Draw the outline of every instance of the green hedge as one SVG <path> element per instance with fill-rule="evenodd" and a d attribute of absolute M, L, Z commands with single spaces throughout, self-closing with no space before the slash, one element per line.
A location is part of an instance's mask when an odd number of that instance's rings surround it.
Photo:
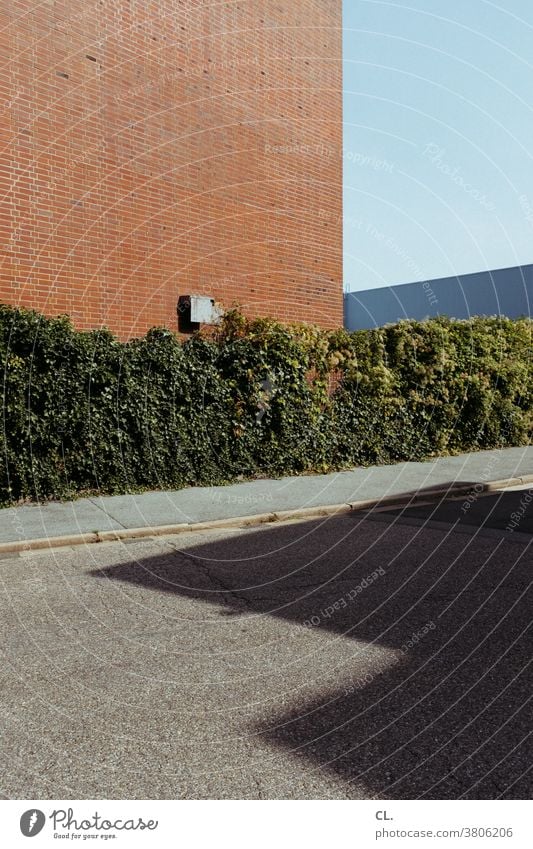
<path fill-rule="evenodd" d="M 408 321 L 370 331 L 323 331 L 307 326 L 283 326 L 269 319 L 248 321 L 236 312 L 229 313 L 215 336 L 196 335 L 182 343 L 168 329 L 154 328 L 143 338 L 121 343 L 109 331 L 78 332 L 65 317 L 50 319 L 31 311 L 0 306 L 0 355 L 3 375 L 0 502 L 70 496 L 91 490 L 106 493 L 224 483 L 241 476 L 292 474 L 309 470 L 323 471 L 358 465 L 427 458 L 431 455 L 527 443 L 532 433 L 533 388 L 530 320 L 489 319 Z"/>

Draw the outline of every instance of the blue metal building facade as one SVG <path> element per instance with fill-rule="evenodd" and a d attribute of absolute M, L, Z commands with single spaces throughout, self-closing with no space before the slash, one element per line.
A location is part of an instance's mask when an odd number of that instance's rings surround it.
<path fill-rule="evenodd" d="M 489 271 L 348 293 L 344 297 L 344 325 L 351 330 L 375 327 L 405 319 L 421 319 L 443 315 L 463 320 L 476 315 L 489 316 L 501 315 L 513 318 L 533 315 L 533 264 Z"/>

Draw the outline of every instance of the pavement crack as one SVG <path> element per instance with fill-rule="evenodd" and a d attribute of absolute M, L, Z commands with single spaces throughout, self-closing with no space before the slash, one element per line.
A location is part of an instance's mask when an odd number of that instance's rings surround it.
<path fill-rule="evenodd" d="M 223 582 L 218 575 L 214 575 L 205 561 L 192 555 L 185 551 L 175 548 L 171 546 L 174 553 L 180 555 L 196 568 L 201 570 L 223 599 L 234 605 L 236 601 L 238 607 L 251 611 L 254 609 L 248 598 Z"/>
<path fill-rule="evenodd" d="M 117 523 L 122 529 L 127 530 L 128 528 L 108 511 L 101 506 L 96 499 L 92 498 L 87 499 L 96 507 L 103 512 L 107 519 Z M 113 530 L 113 528 L 106 528 L 106 530 Z"/>

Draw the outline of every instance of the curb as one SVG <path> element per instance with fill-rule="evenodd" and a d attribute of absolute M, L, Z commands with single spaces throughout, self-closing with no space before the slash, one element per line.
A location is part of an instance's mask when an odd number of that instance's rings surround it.
<path fill-rule="evenodd" d="M 0 543 L 0 555 L 4 553 L 21 552 L 100 543 L 178 534 L 197 531 L 249 527 L 292 520 L 316 518 L 347 514 L 376 508 L 399 509 L 417 504 L 421 506 L 441 500 L 452 500 L 473 494 L 477 496 L 518 485 L 533 483 L 533 474 L 498 480 L 486 483 L 453 485 L 415 493 L 407 497 L 393 496 L 327 505 L 310 507 L 208 521 L 144 527 L 85 533 Z"/>

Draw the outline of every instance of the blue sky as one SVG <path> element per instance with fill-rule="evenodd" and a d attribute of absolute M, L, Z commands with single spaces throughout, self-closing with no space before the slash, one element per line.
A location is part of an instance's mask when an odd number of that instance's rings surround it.
<path fill-rule="evenodd" d="M 350 291 L 533 262 L 533 3 L 529 0 L 405 0 L 344 0 L 344 287 Z"/>

